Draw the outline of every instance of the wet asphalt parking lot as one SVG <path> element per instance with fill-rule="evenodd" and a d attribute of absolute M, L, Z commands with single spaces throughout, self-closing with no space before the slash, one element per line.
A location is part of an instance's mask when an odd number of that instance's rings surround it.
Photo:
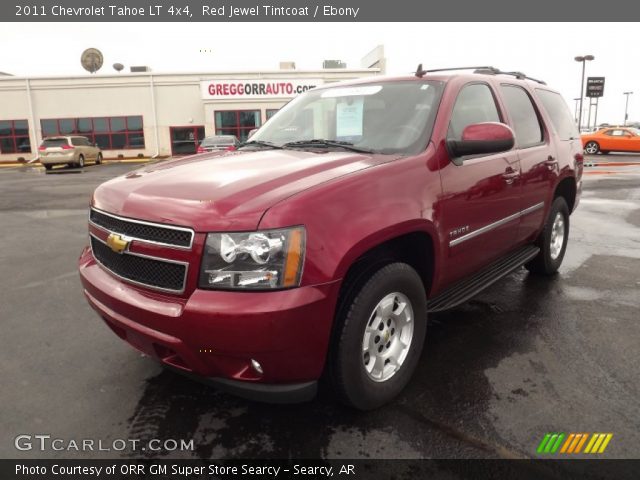
<path fill-rule="evenodd" d="M 84 300 L 75 262 L 87 240 L 87 206 L 94 186 L 138 166 L 120 163 L 86 167 L 83 172 L 61 171 L 46 175 L 41 168 L 0 168 L 0 222 L 2 234 L 0 289 L 0 406 L 0 458 L 102 458 L 149 456 L 183 458 L 532 458 L 545 432 L 612 432 L 605 458 L 640 458 L 640 168 L 640 158 L 625 156 L 624 160 L 639 161 L 638 166 L 587 168 L 581 205 L 571 219 L 570 243 L 560 274 L 550 280 L 531 276 L 522 268 L 455 310 L 430 316 L 426 345 L 417 372 L 406 390 L 391 405 L 365 414 L 338 405 L 326 391 L 311 403 L 289 406 L 254 403 L 227 395 L 167 371 L 120 340 L 102 322 Z M 64 439 L 101 439 L 108 445 L 115 439 L 194 439 L 194 452 L 92 452 L 16 451 L 13 438 L 20 434 L 45 434 Z"/>

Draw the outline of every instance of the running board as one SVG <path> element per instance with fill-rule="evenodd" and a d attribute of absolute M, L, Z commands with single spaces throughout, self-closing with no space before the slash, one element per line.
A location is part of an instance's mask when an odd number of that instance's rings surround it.
<path fill-rule="evenodd" d="M 457 283 L 433 298 L 428 300 L 428 312 L 436 312 L 448 309 L 456 306 L 471 298 L 490 285 L 523 265 L 532 259 L 539 253 L 540 249 L 532 244 L 519 249 L 496 261 L 475 274 Z"/>

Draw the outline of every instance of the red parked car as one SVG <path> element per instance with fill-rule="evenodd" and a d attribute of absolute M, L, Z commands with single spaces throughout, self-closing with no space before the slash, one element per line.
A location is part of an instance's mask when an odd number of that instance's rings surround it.
<path fill-rule="evenodd" d="M 282 109 L 237 151 L 150 165 L 100 185 L 94 194 L 90 211 L 90 244 L 78 259 L 82 283 L 89 303 L 119 337 L 173 369 L 207 379 L 222 389 L 257 400 L 289 402 L 313 398 L 319 378 L 326 374 L 342 401 L 359 409 L 373 409 L 391 400 L 407 384 L 417 365 L 425 339 L 428 313 L 454 307 L 523 264 L 532 272 L 551 275 L 560 267 L 567 244 L 570 214 L 576 207 L 581 189 L 582 147 L 579 134 L 562 97 L 542 82 L 488 68 L 466 73 L 428 72 L 421 69 L 413 77 L 372 79 L 326 86 L 302 94 Z"/>

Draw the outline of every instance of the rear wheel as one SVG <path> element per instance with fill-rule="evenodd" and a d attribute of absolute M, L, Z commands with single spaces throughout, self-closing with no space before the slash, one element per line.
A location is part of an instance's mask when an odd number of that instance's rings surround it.
<path fill-rule="evenodd" d="M 598 143 L 594 141 L 591 141 L 587 142 L 584 148 L 585 152 L 588 154 L 596 154 L 600 151 L 600 147 Z"/>
<path fill-rule="evenodd" d="M 561 197 L 556 197 L 552 205 L 543 230 L 536 241 L 536 245 L 540 247 L 540 252 L 535 258 L 524 266 L 531 272 L 547 275 L 552 275 L 557 271 L 563 260 L 566 249 L 569 231 L 569 210 L 565 199 Z"/>
<path fill-rule="evenodd" d="M 336 331 L 330 364 L 334 389 L 344 403 L 362 410 L 369 410 L 377 408 L 392 400 L 408 383 L 417 365 L 425 339 L 427 314 L 425 289 L 419 274 L 405 263 L 392 263 L 381 268 L 354 288 L 350 296 L 346 298 L 336 320 Z"/>
<path fill-rule="evenodd" d="M 82 168 L 85 166 L 85 160 L 83 155 L 80 155 L 78 159 L 77 167 Z"/>
<path fill-rule="evenodd" d="M 96 158 L 96 164 L 99 165 L 102 163 L 103 159 L 101 152 L 100 154 L 99 152 Z"/>

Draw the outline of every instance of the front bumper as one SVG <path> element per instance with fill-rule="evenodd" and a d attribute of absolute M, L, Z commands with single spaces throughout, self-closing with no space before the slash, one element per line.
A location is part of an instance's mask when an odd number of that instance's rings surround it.
<path fill-rule="evenodd" d="M 142 352 L 181 372 L 217 385 L 221 389 L 254 399 L 266 401 L 303 401 L 315 396 L 316 382 L 323 370 L 340 282 L 272 292 L 244 292 L 196 290 L 182 296 L 152 292 L 117 279 L 97 264 L 88 248 L 83 251 L 79 261 L 80 276 L 88 302 L 118 336 Z M 252 358 L 260 363 L 264 374 L 259 374 L 251 365 Z"/>

